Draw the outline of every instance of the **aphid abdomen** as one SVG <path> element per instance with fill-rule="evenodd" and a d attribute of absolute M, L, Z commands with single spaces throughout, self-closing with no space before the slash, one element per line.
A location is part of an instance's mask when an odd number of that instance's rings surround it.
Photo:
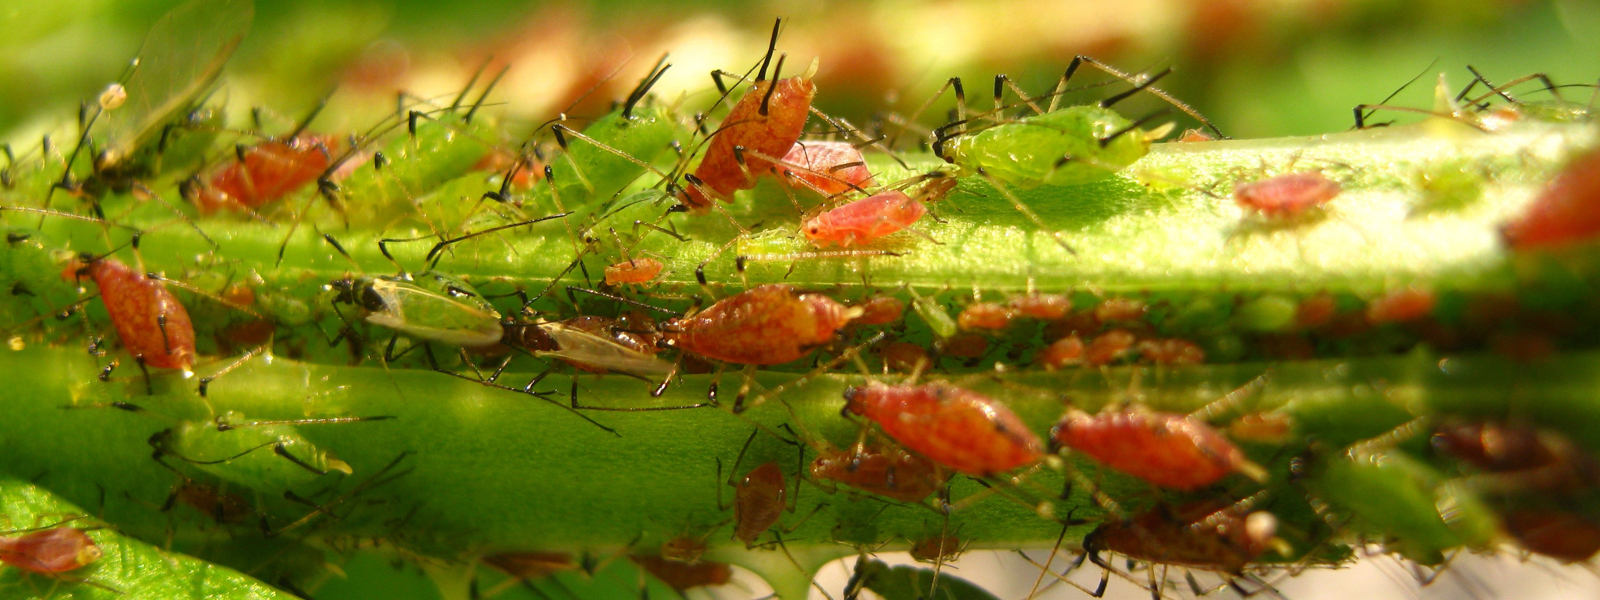
<path fill-rule="evenodd" d="M 787 486 L 782 472 L 775 462 L 767 462 L 750 471 L 735 487 L 735 537 L 750 546 L 764 533 L 779 521 L 786 506 Z"/>
<path fill-rule="evenodd" d="M 890 446 L 877 447 L 864 447 L 854 450 L 836 450 L 824 451 L 811 463 L 810 470 L 813 478 L 837 482 L 871 493 L 904 502 L 919 503 L 943 486 L 943 478 L 938 466 L 924 457 Z"/>
<path fill-rule="evenodd" d="M 1113 518 L 1099 526 L 1085 538 L 1085 548 L 1093 550 L 1109 550 L 1137 560 L 1236 574 L 1266 550 L 1276 524 L 1269 513 L 1242 516 L 1228 512 L 1228 507 L 1206 502 L 1201 502 L 1171 509 L 1158 508 L 1141 513 L 1127 520 Z M 1252 527 L 1251 518 L 1265 526 Z"/>
<path fill-rule="evenodd" d="M 1051 432 L 1056 441 L 1105 465 L 1162 487 L 1180 490 L 1192 490 L 1207 486 L 1238 470 L 1249 463 L 1240 449 L 1207 425 L 1178 414 L 1135 411 L 1069 416 Z"/>
<path fill-rule="evenodd" d="M 985 477 L 1004 472 L 1038 461 L 1043 455 L 1040 441 L 1014 413 L 994 400 L 970 390 L 936 382 L 918 385 L 893 385 L 873 384 L 847 389 L 845 395 L 849 410 L 878 423 L 885 433 L 907 449 L 925 456 L 939 465 L 967 475 Z"/>
<path fill-rule="evenodd" d="M 773 85 L 771 81 L 756 81 L 729 113 L 713 136 L 701 162 L 693 173 L 715 197 L 730 202 L 734 191 L 755 187 L 754 176 L 772 171 L 774 164 L 764 157 L 781 157 L 786 155 L 799 138 L 809 114 L 810 104 L 816 89 L 810 78 L 796 77 L 778 81 L 768 99 L 768 89 Z M 704 212 L 710 205 L 702 190 L 687 185 L 682 202 L 697 212 Z M 734 147 L 744 148 L 744 167 L 740 165 Z"/>
<path fill-rule="evenodd" d="M 155 368 L 187 369 L 193 365 L 195 354 L 193 325 L 185 308 L 162 283 L 135 272 L 115 259 L 101 258 L 87 265 L 88 274 L 100 289 L 101 299 L 117 330 L 119 338 L 129 353 Z M 63 274 L 70 278 L 76 277 L 80 263 L 76 262 Z"/>

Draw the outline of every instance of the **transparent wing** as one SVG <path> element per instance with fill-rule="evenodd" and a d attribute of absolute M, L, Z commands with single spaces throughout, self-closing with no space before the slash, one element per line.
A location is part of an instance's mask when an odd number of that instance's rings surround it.
<path fill-rule="evenodd" d="M 224 65 L 249 29 L 254 13 L 253 0 L 190 0 L 169 12 L 156 22 L 143 43 L 135 65 L 123 85 L 127 93 L 127 101 L 123 106 L 104 115 L 106 163 L 116 164 L 153 140 L 162 125 L 178 111 L 185 109 L 217 79 Z"/>

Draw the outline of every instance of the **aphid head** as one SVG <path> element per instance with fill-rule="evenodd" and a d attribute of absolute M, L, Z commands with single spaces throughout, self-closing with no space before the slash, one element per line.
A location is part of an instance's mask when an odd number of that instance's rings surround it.
<path fill-rule="evenodd" d="M 865 388 L 857 386 L 847 388 L 843 393 L 843 398 L 847 401 L 841 411 L 841 415 L 845 416 L 858 415 L 862 414 L 862 408 L 861 403 L 865 400 L 863 396 L 866 392 Z"/>
<path fill-rule="evenodd" d="M 334 302 L 357 305 L 371 312 L 383 312 L 387 307 L 386 301 L 369 279 L 365 278 L 348 277 L 343 279 L 333 281 L 328 285 L 328 289 L 335 291 Z"/>

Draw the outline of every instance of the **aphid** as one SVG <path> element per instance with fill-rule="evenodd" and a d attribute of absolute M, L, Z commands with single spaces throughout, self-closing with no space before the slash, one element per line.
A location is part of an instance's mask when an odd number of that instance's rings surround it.
<path fill-rule="evenodd" d="M 749 547 L 753 547 L 757 539 L 779 521 L 786 507 L 788 493 L 786 480 L 776 462 L 768 461 L 751 470 L 735 486 L 735 538 L 741 540 Z"/>
<path fill-rule="evenodd" d="M 797 166 L 799 170 L 789 169 L 780 164 L 773 168 L 785 177 L 794 179 L 825 196 L 832 196 L 871 186 L 873 176 L 866 166 L 862 152 L 853 143 L 837 141 L 795 142 L 783 159 L 782 163 Z"/>
<path fill-rule="evenodd" d="M 1254 182 L 1235 184 L 1234 199 L 1242 207 L 1269 219 L 1291 219 L 1304 214 L 1310 209 L 1321 206 L 1334 199 L 1341 191 L 1341 186 L 1320 173 L 1315 171 L 1285 174 Z"/>
<path fill-rule="evenodd" d="M 1076 365 L 1083 364 L 1085 348 L 1083 341 L 1075 334 L 1071 334 L 1052 343 L 1043 350 L 1036 360 L 1041 365 L 1048 369 L 1053 370 Z"/>
<path fill-rule="evenodd" d="M 736 364 L 755 365 L 774 365 L 798 360 L 819 346 L 831 342 L 839 329 L 864 312 L 860 307 L 848 307 L 820 294 L 796 294 L 792 286 L 768 283 L 722 300 L 695 314 L 666 321 L 662 328 L 665 344 L 695 355 Z"/>
<path fill-rule="evenodd" d="M 208 177 L 202 185 L 186 184 L 182 194 L 197 205 L 205 215 L 223 210 L 255 211 L 316 180 L 332 162 L 331 148 L 335 143 L 334 138 L 300 135 L 282 141 L 272 140 L 239 150 L 237 159 Z"/>
<path fill-rule="evenodd" d="M 53 527 L 29 531 L 14 535 L 0 535 L 0 562 L 29 572 L 43 574 L 55 574 L 69 572 L 89 565 L 101 558 L 102 551 L 89 536 L 81 530 L 70 526 L 60 525 Z"/>
<path fill-rule="evenodd" d="M 1144 340 L 1138 342 L 1135 347 L 1135 351 L 1140 355 L 1141 360 L 1162 365 L 1189 365 L 1200 364 L 1205 361 L 1205 351 L 1192 341 L 1175 338 L 1166 339 Z"/>
<path fill-rule="evenodd" d="M 651 258 L 643 257 L 638 257 L 608 266 L 604 270 L 605 284 L 612 286 L 631 284 L 643 284 L 651 281 L 660 274 L 664 266 L 661 262 Z"/>
<path fill-rule="evenodd" d="M 730 582 L 732 577 L 732 570 L 729 564 L 714 561 L 680 562 L 663 557 L 643 555 L 629 555 L 630 559 L 659 580 L 680 593 L 690 589 L 709 586 L 724 585 Z"/>
<path fill-rule="evenodd" d="M 468 283 L 451 275 L 430 271 L 407 277 L 349 277 L 331 282 L 328 288 L 335 291 L 334 302 L 359 306 L 365 313 L 362 319 L 366 322 L 425 340 L 455 346 L 476 348 L 489 346 L 499 343 L 504 334 L 501 314 Z M 386 361 L 398 358 L 392 354 L 394 343 L 392 339 Z"/>
<path fill-rule="evenodd" d="M 1066 295 L 1032 293 L 1027 295 L 1011 298 L 1006 305 L 1018 315 L 1039 320 L 1054 321 L 1064 318 L 1070 311 L 1072 307 L 1071 299 Z"/>
<path fill-rule="evenodd" d="M 86 120 L 79 144 L 68 164 L 75 164 L 78 151 L 92 142 L 89 129 L 96 119 L 103 120 L 103 141 L 92 157 L 93 176 L 81 187 L 70 181 L 70 171 L 63 177 L 62 188 L 80 189 L 97 196 L 107 188 L 119 191 L 130 189 L 138 180 L 159 173 L 161 158 L 171 167 L 182 152 L 169 152 L 188 129 L 177 125 L 195 109 L 196 101 L 215 82 L 223 67 L 248 30 L 253 19 L 253 3 L 248 0 L 192 0 L 171 10 L 152 26 L 125 81 L 120 84 L 125 99 L 103 104 L 100 110 Z M 192 149 L 199 150 L 209 146 L 215 131 L 203 126 L 194 130 Z"/>
<path fill-rule="evenodd" d="M 1187 143 L 1198 142 L 1202 142 L 1215 141 L 1217 138 L 1207 133 L 1201 129 L 1187 129 L 1174 141 Z"/>
<path fill-rule="evenodd" d="M 1595 203 L 1600 200 L 1600 149 L 1576 157 L 1523 212 L 1520 217 L 1504 226 L 1500 231 L 1507 245 L 1514 251 L 1554 250 L 1590 241 L 1600 230 L 1600 212 L 1594 209 Z"/>
<path fill-rule="evenodd" d="M 94 280 L 100 291 L 100 296 L 124 346 L 141 367 L 188 370 L 194 363 L 195 351 L 193 326 L 184 307 L 160 280 L 140 275 L 114 258 L 82 255 L 69 263 L 63 274 L 65 279 L 76 280 L 86 276 Z"/>
<path fill-rule="evenodd" d="M 1369 323 L 1374 325 L 1389 323 L 1413 321 L 1427 316 L 1432 313 L 1437 301 L 1435 296 L 1430 290 L 1414 287 L 1407 287 L 1402 289 L 1392 291 L 1385 295 L 1370 302 L 1365 313 Z"/>
<path fill-rule="evenodd" d="M 1576 492 L 1600 485 L 1600 464 L 1561 434 L 1528 426 L 1485 421 L 1468 422 L 1452 421 L 1437 426 L 1430 440 L 1434 448 L 1487 473 L 1514 474 L 1520 487 L 1552 492 Z"/>
<path fill-rule="evenodd" d="M 1329 323 L 1337 313 L 1337 300 L 1330 294 L 1323 293 L 1310 296 L 1301 300 L 1296 310 L 1294 325 L 1300 329 L 1313 329 Z"/>
<path fill-rule="evenodd" d="M 645 378 L 659 376 L 671 371 L 671 364 L 655 356 L 660 350 L 656 343 L 660 338 L 647 318 L 635 316 L 630 321 L 643 327 L 628 326 L 617 320 L 595 316 L 582 316 L 562 321 L 540 321 L 508 325 L 503 343 L 530 351 L 536 357 L 555 357 L 583 371 L 598 373 L 614 372 Z"/>
<path fill-rule="evenodd" d="M 948 469 L 975 477 L 988 477 L 1038 462 L 1044 455 L 1040 439 L 1006 406 L 982 394 L 942 382 L 892 385 L 873 382 L 844 390 L 845 412 L 863 416 L 879 425 L 888 436 L 907 449 L 922 455 Z"/>
<path fill-rule="evenodd" d="M 862 313 L 851 322 L 857 325 L 872 326 L 889 324 L 902 320 L 905 308 L 905 303 L 899 299 L 891 296 L 875 296 L 854 305 L 861 309 Z"/>
<path fill-rule="evenodd" d="M 882 347 L 879 351 L 883 358 L 885 366 L 891 371 L 904 372 L 920 372 L 932 363 L 927 351 L 920 346 L 906 342 L 893 342 Z"/>
<path fill-rule="evenodd" d="M 1309 481 L 1314 493 L 1337 511 L 1349 517 L 1353 531 L 1392 540 L 1388 547 L 1426 566 L 1443 563 L 1445 552 L 1461 547 L 1484 548 L 1492 545 L 1499 529 L 1494 513 L 1465 488 L 1447 483 L 1442 475 L 1427 465 L 1396 451 L 1361 452 L 1351 451 L 1348 456 L 1328 461 Z"/>
<path fill-rule="evenodd" d="M 984 335 L 976 333 L 962 333 L 939 341 L 936 346 L 942 355 L 972 360 L 981 359 L 987 352 L 990 345 L 989 339 Z"/>
<path fill-rule="evenodd" d="M 572 554 L 564 552 L 551 552 L 527 551 L 525 552 L 505 552 L 487 555 L 482 558 L 483 562 L 519 580 L 539 579 L 560 572 L 577 570 L 579 567 Z"/>
<path fill-rule="evenodd" d="M 1009 307 L 994 303 L 980 303 L 969 304 L 957 317 L 958 324 L 964 330 L 980 329 L 991 330 L 1003 330 L 1010 326 L 1014 313 Z"/>
<path fill-rule="evenodd" d="M 1277 527 L 1277 518 L 1269 512 L 1261 511 L 1240 514 L 1235 508 L 1213 502 L 1202 501 L 1171 508 L 1161 505 L 1127 519 L 1110 518 L 1085 536 L 1083 546 L 1096 564 L 1105 564 L 1095 553 L 1106 551 L 1115 552 L 1132 559 L 1240 575 L 1244 568 L 1272 547 Z"/>
<path fill-rule="evenodd" d="M 247 500 L 236 494 L 227 492 L 217 487 L 185 478 L 181 483 L 174 487 L 168 498 L 161 508 L 163 512 L 170 510 L 176 502 L 180 501 L 223 525 L 242 523 L 257 513 Z"/>
<path fill-rule="evenodd" d="M 1531 552 L 1552 557 L 1567 563 L 1585 562 L 1591 560 L 1600 550 L 1600 524 L 1578 512 L 1554 509 L 1523 509 L 1505 512 L 1500 515 L 1507 533 L 1517 540 L 1521 547 Z"/>
<path fill-rule="evenodd" d="M 814 479 L 831 481 L 874 494 L 909 503 L 919 503 L 944 486 L 945 476 L 938 465 L 919 455 L 911 453 L 891 444 L 861 443 L 847 449 L 827 448 L 820 450 L 817 458 L 812 461 L 809 471 Z"/>
<path fill-rule="evenodd" d="M 774 80 L 767 80 L 767 69 L 776 46 L 780 23 L 775 23 L 769 48 L 756 78 L 744 95 L 731 109 L 711 138 L 701 161 L 689 179 L 690 184 L 678 192 L 677 199 L 692 212 L 703 213 L 709 211 L 712 197 L 731 203 L 734 191 L 755 187 L 755 176 L 773 171 L 773 159 L 787 155 L 798 140 L 809 115 L 811 101 L 816 91 L 809 71 L 801 76 L 777 80 L 783 61 L 781 56 L 774 70 Z"/>
<path fill-rule="evenodd" d="M 1137 339 L 1133 333 L 1123 329 L 1113 329 L 1094 338 L 1083 352 L 1083 363 L 1090 366 L 1104 366 L 1122 359 L 1131 351 Z"/>
<path fill-rule="evenodd" d="M 806 237 L 819 247 L 825 247 L 834 244 L 844 247 L 867 243 L 902 230 L 917 222 L 928 211 L 922 202 L 898 190 L 889 190 L 836 207 L 806 221 L 801 228 Z"/>
<path fill-rule="evenodd" d="M 914 560 L 927 563 L 940 563 L 953 560 L 963 552 L 966 546 L 960 538 L 954 535 L 940 534 L 917 541 L 912 544 L 909 553 Z"/>
<path fill-rule="evenodd" d="M 1248 460 L 1240 449 L 1204 422 L 1184 415 L 1133 408 L 1107 411 L 1094 416 L 1073 409 L 1051 430 L 1051 437 L 1058 444 L 1084 454 L 1111 468 L 1139 478 L 1160 487 L 1186 491 L 1206 487 L 1233 473 L 1240 473 L 1259 481 L 1266 481 L 1266 471 Z"/>
<path fill-rule="evenodd" d="M 298 430 L 297 424 L 331 424 L 383 420 L 391 417 L 360 417 L 251 422 L 237 412 L 228 412 L 211 421 L 186 421 L 152 435 L 149 442 L 157 451 L 156 458 L 172 456 L 226 481 L 268 494 L 281 494 L 284 490 L 300 489 L 330 472 L 352 473 L 351 467 L 328 451 L 305 438 Z"/>
<path fill-rule="evenodd" d="M 548 187 L 536 191 L 548 192 L 561 204 L 556 207 L 560 212 L 585 210 L 594 203 L 610 199 L 647 171 L 654 171 L 650 165 L 685 132 L 669 107 L 647 103 L 649 91 L 671 66 L 663 56 L 645 77 L 641 79 L 619 108 L 593 121 L 579 133 L 560 123 L 552 125 L 552 131 L 564 152 L 550 161 Z M 567 137 L 575 138 L 585 143 L 572 144 Z"/>
<path fill-rule="evenodd" d="M 1110 298 L 1103 301 L 1095 307 L 1093 312 L 1096 319 L 1102 323 L 1117 321 L 1139 321 L 1143 319 L 1147 311 L 1147 306 L 1143 301 L 1129 298 Z"/>

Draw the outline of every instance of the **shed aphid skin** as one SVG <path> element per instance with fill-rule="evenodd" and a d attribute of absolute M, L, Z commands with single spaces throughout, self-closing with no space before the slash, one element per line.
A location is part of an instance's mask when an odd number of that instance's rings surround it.
<path fill-rule="evenodd" d="M 873 184 L 873 177 L 859 148 L 854 143 L 839 141 L 797 141 L 773 170 L 786 179 L 797 182 L 826 197 L 831 197 L 853 191 L 861 191 Z M 786 168 L 788 164 L 802 168 Z"/>
<path fill-rule="evenodd" d="M 1269 476 L 1264 469 L 1249 460 L 1237 446 L 1196 416 L 1153 411 L 1137 407 L 1127 408 L 1110 407 L 1095 416 L 1073 409 L 1050 431 L 1053 443 L 1083 454 L 1108 467 L 1141 479 L 1161 488 L 1189 491 L 1205 488 L 1237 472 L 1260 482 L 1266 482 Z M 1231 403 L 1259 389 L 1265 381 L 1258 378 L 1219 400 L 1218 403 Z"/>
<path fill-rule="evenodd" d="M 220 76 L 223 67 L 248 30 L 253 19 L 252 0 L 192 0 L 171 10 L 153 25 L 123 81 L 119 82 L 121 100 L 97 103 L 95 111 L 80 122 L 82 132 L 58 187 L 97 196 L 107 191 L 126 191 L 143 179 L 160 173 L 162 156 L 183 128 L 176 126 Z M 79 154 L 88 148 L 92 172 L 82 184 L 75 180 L 72 170 Z M 93 137 L 92 125 L 102 120 L 100 143 Z M 211 137 L 201 132 L 197 149 L 209 145 Z"/>
<path fill-rule="evenodd" d="M 753 188 L 759 175 L 773 172 L 775 158 L 786 156 L 799 139 L 810 112 L 810 104 L 817 90 L 811 80 L 816 65 L 800 76 L 781 80 L 783 57 L 779 59 L 773 71 L 773 80 L 767 80 L 767 69 L 771 64 L 782 22 L 775 22 L 768 50 L 754 81 L 711 135 L 700 162 L 692 174 L 684 176 L 687 184 L 676 193 L 677 199 L 692 213 L 703 214 L 709 211 L 713 199 L 731 202 L 734 191 Z"/>

